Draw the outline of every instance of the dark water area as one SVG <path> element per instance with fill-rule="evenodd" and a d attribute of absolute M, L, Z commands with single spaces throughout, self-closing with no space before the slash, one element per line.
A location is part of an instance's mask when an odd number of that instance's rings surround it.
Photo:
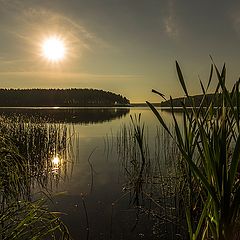
<path fill-rule="evenodd" d="M 73 167 L 73 171 L 68 181 L 61 182 L 56 189 L 56 193 L 52 207 L 54 211 L 59 211 L 65 213 L 62 217 L 63 220 L 69 228 L 74 239 L 154 239 L 152 232 L 152 218 L 134 208 L 130 194 L 123 189 L 126 181 L 124 174 L 125 174 L 118 156 L 115 145 L 117 133 L 124 124 L 130 124 L 130 115 L 138 114 L 143 111 L 130 109 L 78 109 L 77 111 L 79 120 L 81 115 L 87 118 L 75 125 L 75 131 L 79 134 L 78 157 Z M 95 119 L 89 120 L 91 110 Z M 57 192 L 62 192 L 58 197 Z M 107 120 L 103 122 L 103 116 Z"/>
<path fill-rule="evenodd" d="M 61 218 L 68 227 L 73 239 L 90 239 L 94 240 L 99 239 L 112 239 L 116 240 L 124 239 L 128 240 L 147 239 L 176 239 L 174 238 L 163 238 L 153 229 L 156 221 L 148 211 L 149 205 L 148 201 L 142 204 L 146 206 L 142 208 L 136 208 L 133 203 L 133 198 L 132 191 L 126 188 L 126 184 L 129 180 L 116 147 L 118 135 L 123 126 L 130 126 L 131 123 L 130 116 L 137 116 L 141 114 L 142 120 L 145 124 L 149 138 L 149 145 L 154 146 L 153 141 L 156 134 L 156 129 L 159 124 L 151 111 L 147 108 L 70 108 L 52 108 L 48 109 L 28 108 L 6 109 L 0 108 L 0 114 L 6 118 L 14 118 L 17 116 L 22 116 L 26 119 L 37 119 L 36 122 L 40 119 L 44 119 L 49 124 L 61 123 L 60 124 L 74 129 L 74 139 L 71 143 L 72 154 L 74 155 L 74 161 L 69 163 L 70 167 L 64 170 L 64 178 L 59 174 L 56 182 L 51 182 L 51 188 L 52 201 L 49 202 L 49 206 L 52 211 L 61 212 Z M 163 111 L 163 116 L 167 121 L 169 118 L 169 113 Z M 163 232 L 170 232 L 173 230 L 165 225 Z M 59 166 L 54 170 L 54 174 L 58 175 Z M 62 159 L 62 161 L 68 162 L 69 159 Z M 154 151 L 151 147 L 150 151 Z"/>
<path fill-rule="evenodd" d="M 12 117 L 21 116 L 27 119 L 35 119 L 35 121 L 40 120 L 45 120 L 50 123 L 62 123 L 85 124 L 90 124 L 97 123 L 114 120 L 125 116 L 131 111 L 126 108 L 57 108 L 59 107 L 53 108 L 39 108 L 0 108 L 0 115 L 3 115 L 7 117 Z"/>

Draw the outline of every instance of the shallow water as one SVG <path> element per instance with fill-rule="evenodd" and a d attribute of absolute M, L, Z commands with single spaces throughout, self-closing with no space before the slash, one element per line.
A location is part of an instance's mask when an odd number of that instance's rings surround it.
<path fill-rule="evenodd" d="M 73 144 L 73 148 L 75 152 L 75 159 L 67 173 L 67 176 L 59 181 L 58 185 L 53 187 L 53 200 L 50 206 L 51 210 L 62 212 L 62 219 L 69 228 L 71 234 L 74 239 L 150 239 L 157 239 L 152 229 L 153 221 L 148 215 L 138 212 L 131 203 L 131 197 L 128 192 L 124 190 L 124 186 L 126 179 L 124 171 L 118 157 L 115 144 L 117 136 L 122 126 L 131 124 L 130 115 L 137 116 L 141 113 L 142 119 L 146 126 L 148 136 L 150 136 L 150 146 L 156 133 L 156 128 L 159 124 L 156 118 L 148 108 L 90 108 L 86 109 L 82 108 L 44 108 L 40 109 L 36 108 L 21 108 L 15 109 L 11 108 L 5 109 L 1 108 L 0 113 L 8 117 L 15 115 L 22 115 L 27 118 L 46 119 L 50 123 L 58 123 L 65 124 L 74 129 L 75 136 Z M 170 123 L 169 112 L 163 112 L 163 116 L 168 123 Z"/>
<path fill-rule="evenodd" d="M 152 239 L 152 234 L 151 225 L 151 220 L 146 216 L 142 215 L 136 226 L 137 213 L 130 204 L 130 196 L 123 191 L 124 177 L 124 173 L 119 162 L 114 143 L 117 133 L 123 124 L 130 124 L 130 115 L 142 113 L 144 119 L 154 121 L 155 120 L 148 109 L 129 109 L 128 113 L 119 118 L 103 122 L 96 122 L 84 125 L 80 124 L 75 124 L 75 130 L 79 135 L 79 153 L 77 162 L 75 163 L 71 178 L 59 186 L 59 190 L 67 193 L 55 198 L 55 210 L 67 213 L 63 217 L 64 222 L 70 227 L 70 231 L 76 239 L 110 239 Z M 92 154 L 89 160 L 93 168 L 93 173 L 88 161 L 91 152 Z M 87 230 L 88 226 L 86 216 L 87 212 L 89 224 L 89 231 Z M 92 180 L 92 173 L 93 175 L 93 183 Z M 84 210 L 84 203 L 86 207 Z"/>

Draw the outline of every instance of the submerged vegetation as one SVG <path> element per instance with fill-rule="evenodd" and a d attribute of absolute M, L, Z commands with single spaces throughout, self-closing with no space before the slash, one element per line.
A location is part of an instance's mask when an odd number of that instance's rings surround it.
<path fill-rule="evenodd" d="M 38 200 L 33 200 L 35 197 L 32 191 L 41 191 L 48 195 L 48 191 L 53 187 L 53 183 L 57 184 L 59 180 L 65 177 L 70 170 L 70 161 L 72 160 L 71 151 L 71 147 L 69 144 L 69 133 L 67 128 L 59 125 L 48 124 L 44 122 L 40 123 L 35 123 L 31 121 L 27 122 L 20 117 L 13 119 L 5 118 L 1 117 L 0 132 L 1 137 L 0 142 L 0 166 L 1 170 L 0 179 L 0 239 L 13 239 L 70 239 L 69 234 L 67 229 L 60 220 L 60 213 L 53 213 L 48 210 L 42 197 Z M 57 158 L 59 161 L 52 161 Z"/>

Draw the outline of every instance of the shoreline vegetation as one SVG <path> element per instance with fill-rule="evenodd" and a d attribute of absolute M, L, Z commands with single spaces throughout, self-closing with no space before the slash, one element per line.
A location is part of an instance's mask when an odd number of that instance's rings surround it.
<path fill-rule="evenodd" d="M 0 178 L 0 239 L 5 240 L 34 239 L 38 240 L 47 239 L 60 239 L 67 240 L 71 239 L 70 234 L 67 228 L 61 220 L 61 213 L 54 212 L 50 211 L 47 202 L 51 197 L 51 189 L 55 186 L 71 172 L 74 159 L 70 136 L 73 136 L 71 129 L 59 124 L 51 124 L 43 121 L 38 123 L 31 121 L 26 122 L 22 117 L 18 116 L 12 119 L 1 116 L 0 131 L 0 167 L 1 171 Z M 54 160 L 57 156 L 58 162 Z"/>
<path fill-rule="evenodd" d="M 219 240 L 240 239 L 240 186 L 239 182 L 240 166 L 240 79 L 235 84 L 230 92 L 225 86 L 226 72 L 225 64 L 220 72 L 213 62 L 208 83 L 206 87 L 201 84 L 203 94 L 191 97 L 188 92 L 183 75 L 179 66 L 176 61 L 177 74 L 186 98 L 171 99 L 165 103 L 171 111 L 172 123 L 170 127 L 154 104 L 146 102 L 158 120 L 161 130 L 156 132 L 157 136 L 153 145 L 155 149 L 154 158 L 150 157 L 150 143 L 146 137 L 145 126 L 141 121 L 141 115 L 131 118 L 131 128 L 123 128 L 118 136 L 117 150 L 123 163 L 123 167 L 127 174 L 128 180 L 124 189 L 132 195 L 131 203 L 139 209 L 139 213 L 151 214 L 154 218 L 154 225 L 157 239 L 165 234 L 171 233 L 168 239 L 182 239 L 201 240 L 210 239 Z M 32 188 L 38 186 L 44 191 L 55 184 L 65 177 L 67 172 L 72 170 L 74 155 L 71 142 L 68 137 L 73 135 L 66 126 L 57 124 L 26 122 L 21 118 L 11 120 L 2 117 L 0 127 L 1 138 L 0 143 L 0 164 L 1 168 L 0 181 L 0 238 L 4 240 L 11 239 L 70 239 L 70 233 L 61 220 L 61 213 L 50 212 L 44 200 L 33 201 Z M 119 95 L 101 90 L 85 89 L 22 89 L 0 89 L 0 104 L 24 106 L 28 103 L 35 106 L 43 104 L 52 106 L 70 104 L 65 107 L 82 104 L 99 104 L 96 106 L 114 106 L 124 104 L 130 106 L 129 100 Z M 214 70 L 217 76 L 218 84 L 213 94 L 207 94 Z M 182 107 L 181 121 L 176 116 L 175 107 Z M 169 166 L 168 171 L 164 172 L 160 161 L 164 158 L 165 163 Z M 165 99 L 163 94 L 153 91 Z M 161 147 L 164 146 L 162 153 Z"/>
<path fill-rule="evenodd" d="M 221 94 L 218 94 L 210 93 L 208 94 L 201 94 L 189 96 L 174 98 L 157 103 L 151 103 L 153 106 L 158 107 L 162 109 L 172 109 L 172 108 L 176 109 L 191 108 L 193 107 L 192 102 L 194 102 L 195 106 L 195 107 L 199 107 L 200 105 L 203 107 L 208 107 L 208 106 L 211 102 L 215 108 L 221 105 Z M 130 106 L 133 107 L 148 107 L 148 103 L 131 103 Z M 153 90 L 154 94 L 155 93 L 157 91 Z M 236 102 L 234 102 L 234 105 L 236 105 Z"/>
<path fill-rule="evenodd" d="M 184 193 L 181 198 L 184 208 L 189 238 L 190 240 L 207 239 L 222 240 L 239 239 L 240 227 L 239 228 L 240 216 L 240 192 L 239 177 L 240 155 L 240 100 L 239 96 L 240 84 L 240 80 L 237 80 L 230 91 L 226 87 L 226 70 L 225 63 L 220 71 L 212 59 L 211 68 L 208 83 L 206 87 L 200 82 L 202 89 L 202 98 L 196 98 L 190 97 L 183 75 L 178 62 L 175 63 L 179 81 L 186 97 L 181 101 L 182 113 L 182 118 L 181 123 L 176 117 L 174 110 L 175 102 L 170 96 L 170 105 L 172 109 L 173 131 L 169 127 L 162 117 L 161 114 L 151 103 L 147 102 L 160 124 L 176 144 L 180 154 L 180 158 L 177 162 L 183 166 L 182 171 L 184 178 Z M 212 81 L 213 73 L 215 73 L 217 78 L 218 83 L 215 89 L 214 94 L 210 95 L 207 92 Z M 186 109 L 189 105 L 191 109 Z M 158 93 L 155 89 L 153 92 Z"/>
<path fill-rule="evenodd" d="M 145 124 L 141 122 L 141 115 L 131 117 L 132 123 L 130 128 L 124 126 L 119 135 L 118 142 L 120 158 L 127 177 L 125 189 L 130 192 L 131 203 L 141 211 L 152 216 L 154 220 L 154 230 L 159 237 L 170 240 L 177 239 L 204 240 L 235 240 L 240 239 L 240 186 L 239 182 L 240 170 L 240 80 L 236 81 L 230 92 L 225 85 L 226 79 L 226 69 L 225 64 L 220 71 L 213 61 L 208 83 L 206 87 L 201 84 L 203 94 L 196 97 L 190 97 L 182 72 L 177 61 L 176 66 L 178 77 L 186 98 L 180 98 L 175 101 L 170 97 L 169 105 L 171 112 L 172 124 L 167 123 L 161 111 L 147 101 L 147 103 L 159 122 L 160 130 L 153 138 L 156 142 L 152 143 L 148 140 L 148 135 L 145 128 Z M 215 72 L 218 82 L 214 94 L 206 94 L 212 81 L 213 72 Z M 181 115 L 177 115 L 175 108 L 175 102 L 181 103 Z M 166 173 L 162 164 L 169 164 Z M 164 98 L 163 94 L 153 90 L 157 94 Z M 152 155 L 150 149 L 154 145 L 154 151 Z"/>
<path fill-rule="evenodd" d="M 221 94 L 219 93 L 217 94 L 211 93 L 207 94 L 203 94 L 176 98 L 167 100 L 160 103 L 159 105 L 160 107 L 169 108 L 173 108 L 171 107 L 178 108 L 182 108 L 186 107 L 190 108 L 193 107 L 193 101 L 195 107 L 208 107 L 210 103 L 212 103 L 214 107 L 220 106 L 221 104 Z"/>
<path fill-rule="evenodd" d="M 72 88 L 70 89 L 0 89 L 0 107 L 63 107 L 87 107 L 91 106 L 100 107 L 110 107 L 127 106 L 131 103 L 127 98 L 122 96 L 123 95 L 113 93 L 108 91 L 93 89 L 82 89 Z"/>

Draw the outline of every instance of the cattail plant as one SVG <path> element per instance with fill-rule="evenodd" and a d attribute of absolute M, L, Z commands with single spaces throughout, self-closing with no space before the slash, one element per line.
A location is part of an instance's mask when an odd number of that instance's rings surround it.
<path fill-rule="evenodd" d="M 235 84 L 230 92 L 226 86 L 226 69 L 225 64 L 220 72 L 214 62 L 211 67 L 210 76 L 206 88 L 200 80 L 203 95 L 200 104 L 196 103 L 194 98 L 189 95 L 182 72 L 177 61 L 176 66 L 179 81 L 186 96 L 185 100 L 181 101 L 182 109 L 182 124 L 177 120 L 174 110 L 174 104 L 172 98 L 170 98 L 172 112 L 171 113 L 174 125 L 174 134 L 169 128 L 158 111 L 151 103 L 147 103 L 161 124 L 176 143 L 181 155 L 182 160 L 185 164 L 186 190 L 183 199 L 185 208 L 185 212 L 188 228 L 189 238 L 193 240 L 204 239 L 224 240 L 237 239 L 239 223 L 240 197 L 239 171 L 240 153 L 240 109 L 239 80 Z M 213 77 L 215 71 L 218 82 L 216 88 L 209 101 L 207 92 Z"/>

